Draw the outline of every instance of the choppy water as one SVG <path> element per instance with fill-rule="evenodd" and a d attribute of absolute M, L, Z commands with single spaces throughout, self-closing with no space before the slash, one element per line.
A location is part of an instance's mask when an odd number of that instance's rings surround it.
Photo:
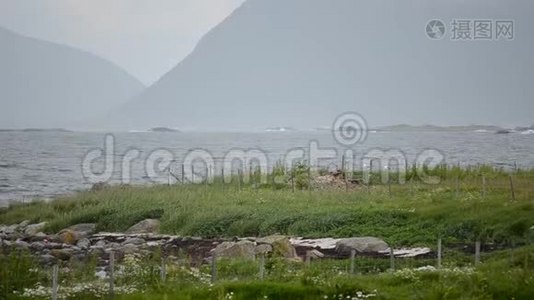
<path fill-rule="evenodd" d="M 12 200 L 18 201 L 38 197 L 46 198 L 69 193 L 92 186 L 82 175 L 81 164 L 83 158 L 91 149 L 103 148 L 105 133 L 53 132 L 0 132 L 0 206 Z M 120 182 L 120 160 L 128 149 L 138 149 L 142 152 L 139 159 L 134 160 L 131 175 L 133 183 L 153 183 L 147 174 L 144 166 L 146 157 L 154 150 L 165 149 L 171 151 L 179 163 L 191 149 L 204 149 L 212 153 L 214 157 L 220 158 L 231 149 L 262 149 L 268 156 L 270 165 L 281 159 L 288 150 L 299 147 L 308 150 L 310 141 L 316 140 L 321 148 L 332 147 L 338 149 L 340 157 L 345 147 L 335 142 L 331 132 L 325 131 L 311 132 L 222 133 L 114 133 L 116 145 L 114 156 L 116 166 L 112 182 Z M 480 163 L 509 167 L 515 164 L 520 167 L 534 167 L 534 134 L 502 134 L 470 132 L 380 132 L 369 134 L 365 142 L 352 147 L 357 158 L 371 149 L 397 149 L 406 153 L 408 160 L 413 161 L 417 153 L 429 148 L 437 149 L 444 154 L 446 163 L 451 164 L 473 165 Z M 166 174 L 162 171 L 160 180 L 165 180 Z"/>

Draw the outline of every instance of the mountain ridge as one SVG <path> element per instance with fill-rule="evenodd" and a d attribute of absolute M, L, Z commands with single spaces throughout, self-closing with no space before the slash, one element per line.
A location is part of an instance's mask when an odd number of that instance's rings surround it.
<path fill-rule="evenodd" d="M 6 28 L 0 28 L 0 40 L 4 46 L 0 50 L 0 99 L 3 109 L 0 113 L 0 128 L 26 128 L 30 127 L 41 128 L 73 127 L 81 124 L 83 120 L 95 117 L 104 113 L 112 107 L 125 103 L 132 97 L 142 91 L 145 87 L 140 81 L 112 62 L 86 51 L 72 47 L 21 35 Z"/>
<path fill-rule="evenodd" d="M 148 128 L 161 125 L 186 129 L 258 129 L 274 127 L 281 125 L 297 128 L 313 128 L 331 124 L 337 116 L 347 111 L 356 111 L 364 116 L 372 127 L 409 122 L 416 124 L 492 124 L 503 126 L 510 124 L 523 124 L 532 120 L 534 90 L 526 79 L 533 76 L 534 63 L 527 59 L 533 43 L 531 35 L 509 42 L 490 43 L 434 41 L 426 37 L 424 30 L 429 17 L 439 4 L 420 1 L 423 9 L 417 16 L 409 7 L 397 4 L 349 1 L 299 0 L 281 1 L 249 0 L 202 38 L 191 54 L 154 84 L 111 115 L 119 126 Z M 461 11 L 468 15 L 477 12 L 477 3 L 463 3 L 454 11 L 448 13 L 451 18 Z"/>

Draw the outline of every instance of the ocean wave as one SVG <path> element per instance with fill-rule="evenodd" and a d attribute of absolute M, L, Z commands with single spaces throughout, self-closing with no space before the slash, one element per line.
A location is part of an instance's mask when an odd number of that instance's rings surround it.
<path fill-rule="evenodd" d="M 18 164 L 14 163 L 8 163 L 0 162 L 0 168 L 7 168 L 5 169 L 13 168 L 17 168 L 18 166 Z"/>

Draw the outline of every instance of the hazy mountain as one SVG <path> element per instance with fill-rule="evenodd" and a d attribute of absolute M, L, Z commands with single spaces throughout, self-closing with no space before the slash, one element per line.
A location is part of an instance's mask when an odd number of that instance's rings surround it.
<path fill-rule="evenodd" d="M 159 126 L 206 129 L 258 129 L 281 126 L 308 129 L 330 125 L 337 115 L 345 111 L 358 111 L 374 126 L 404 123 L 445 125 L 484 124 L 505 125 L 530 123 L 534 116 L 534 85 L 530 82 L 534 75 L 534 33 L 527 29 L 534 27 L 530 12 L 534 10 L 534 2 L 525 0 L 506 3 L 499 1 L 456 1 L 454 5 L 438 1 L 417 0 L 411 1 L 297 0 L 249 0 L 203 38 L 192 54 L 121 110 L 114 113 L 115 123 L 132 128 Z M 517 33 L 514 40 L 474 41 L 451 41 L 449 24 L 456 18 L 514 19 Z M 441 18 L 447 25 L 447 36 L 441 40 L 430 40 L 424 30 L 428 20 Z"/>
<path fill-rule="evenodd" d="M 30 127 L 47 128 L 76 126 L 79 121 L 106 113 L 112 108 L 124 104 L 127 100 L 141 91 L 144 87 L 140 82 L 118 67 L 107 61 L 84 51 L 19 35 L 13 32 L 0 28 L 0 128 L 25 128 Z"/>

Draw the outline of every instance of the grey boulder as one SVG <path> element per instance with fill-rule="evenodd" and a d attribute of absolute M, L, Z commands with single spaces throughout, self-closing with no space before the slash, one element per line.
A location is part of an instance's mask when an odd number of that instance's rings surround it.
<path fill-rule="evenodd" d="M 238 258 L 253 259 L 255 256 L 256 244 L 253 242 L 244 240 L 237 242 L 224 242 L 220 244 L 214 249 L 212 250 L 212 254 L 216 257 L 221 258 L 219 257 L 230 258 Z"/>
<path fill-rule="evenodd" d="M 273 255 L 282 257 L 287 258 L 292 258 L 297 257 L 296 249 L 294 247 L 287 236 L 279 235 L 266 236 L 268 237 L 259 238 L 255 241 L 260 245 L 266 244 L 271 246 Z"/>
<path fill-rule="evenodd" d="M 41 223 L 27 225 L 23 233 L 29 236 L 33 236 L 43 231 L 47 223 L 45 222 L 41 222 Z"/>
<path fill-rule="evenodd" d="M 160 222 L 159 220 L 155 219 L 146 219 L 129 228 L 125 233 L 128 234 L 140 234 L 157 233 L 159 232 Z"/>
<path fill-rule="evenodd" d="M 336 250 L 339 254 L 344 255 L 349 255 L 353 249 L 358 253 L 378 253 L 386 250 L 389 248 L 388 244 L 384 241 L 375 237 L 355 237 L 353 238 L 348 238 L 339 240 L 336 244 Z"/>

